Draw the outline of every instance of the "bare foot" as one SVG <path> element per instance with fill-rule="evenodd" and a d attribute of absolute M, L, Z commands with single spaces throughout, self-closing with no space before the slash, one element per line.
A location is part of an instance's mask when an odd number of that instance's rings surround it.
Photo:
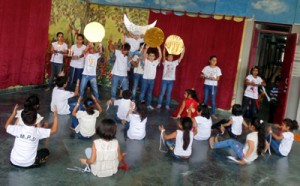
<path fill-rule="evenodd" d="M 215 139 L 215 136 L 214 138 L 213 136 L 209 138 L 209 144 L 211 149 L 214 149 L 214 145 L 215 141 L 214 143 Z"/>
<path fill-rule="evenodd" d="M 214 143 L 218 143 L 219 142 L 218 137 L 217 135 L 214 139 Z"/>

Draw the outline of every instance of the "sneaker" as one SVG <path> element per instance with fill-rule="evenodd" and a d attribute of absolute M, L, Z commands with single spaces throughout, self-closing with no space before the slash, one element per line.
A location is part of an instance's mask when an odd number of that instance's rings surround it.
<path fill-rule="evenodd" d="M 167 109 L 165 110 L 168 110 L 169 112 L 170 108 L 169 106 L 164 107 Z"/>
<path fill-rule="evenodd" d="M 157 107 L 155 108 L 160 109 L 161 107 L 161 105 L 157 105 Z"/>
<path fill-rule="evenodd" d="M 146 107 L 150 110 L 153 110 L 154 108 L 150 105 Z"/>

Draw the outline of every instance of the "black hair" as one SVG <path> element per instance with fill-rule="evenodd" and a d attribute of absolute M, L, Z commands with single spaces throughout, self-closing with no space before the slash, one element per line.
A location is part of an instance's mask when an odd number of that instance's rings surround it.
<path fill-rule="evenodd" d="M 29 108 L 26 108 L 22 111 L 21 116 L 22 119 L 25 124 L 30 126 L 35 124 L 37 117 L 37 110 L 31 107 L 27 107 Z"/>
<path fill-rule="evenodd" d="M 215 55 L 211 55 L 213 56 L 210 56 L 209 60 L 213 60 L 211 59 L 216 58 L 218 57 Z"/>
<path fill-rule="evenodd" d="M 185 90 L 187 94 L 191 96 L 191 98 L 192 98 L 198 102 L 199 102 L 196 91 L 192 89 L 187 89 Z"/>
<path fill-rule="evenodd" d="M 130 90 L 124 90 L 122 93 L 122 97 L 125 99 L 131 99 L 132 94 Z"/>
<path fill-rule="evenodd" d="M 142 47 L 145 43 L 143 41 L 142 44 L 141 42 L 139 47 Z"/>
<path fill-rule="evenodd" d="M 63 36 L 65 35 L 61 32 L 57 32 L 56 37 L 57 37 L 61 34 Z"/>
<path fill-rule="evenodd" d="M 251 125 L 253 125 L 258 133 L 258 139 L 257 150 L 257 154 L 260 155 L 264 152 L 265 148 L 265 126 L 263 120 L 261 120 L 257 118 L 252 118 Z"/>
<path fill-rule="evenodd" d="M 147 103 L 142 102 L 138 102 L 136 105 L 136 110 L 139 115 L 140 115 L 141 121 L 143 121 L 146 117 L 147 119 L 147 114 L 148 110 L 146 104 Z"/>
<path fill-rule="evenodd" d="M 283 124 L 284 122 L 288 128 L 289 126 L 289 131 L 293 132 L 291 131 L 296 130 L 299 128 L 298 122 L 296 120 L 292 120 L 288 118 L 286 118 L 283 120 Z"/>
<path fill-rule="evenodd" d="M 130 51 L 130 49 L 131 47 L 129 43 L 124 43 L 123 48 L 124 51 Z"/>
<path fill-rule="evenodd" d="M 60 76 L 56 78 L 56 85 L 60 88 L 64 86 L 67 82 L 67 77 L 63 76 Z"/>
<path fill-rule="evenodd" d="M 78 33 L 77 38 L 80 37 L 82 37 L 83 41 L 82 40 L 82 44 L 84 44 L 84 35 L 83 34 L 79 34 Z"/>
<path fill-rule="evenodd" d="M 156 55 L 156 50 L 153 48 L 149 48 L 151 49 L 148 49 L 147 53 L 148 55 L 152 54 Z"/>
<path fill-rule="evenodd" d="M 243 110 L 241 105 L 239 104 L 234 104 L 232 108 L 232 114 L 235 116 L 239 116 L 243 115 Z"/>
<path fill-rule="evenodd" d="M 116 138 L 117 125 L 115 121 L 111 119 L 103 119 L 101 122 L 100 126 L 96 128 L 98 129 L 96 130 L 98 135 L 99 135 L 99 137 L 105 140 L 107 140 L 109 141 Z"/>
<path fill-rule="evenodd" d="M 257 66 L 253 66 L 250 71 L 250 74 L 253 75 L 253 70 L 256 69 L 257 69 L 259 73 L 259 67 Z"/>
<path fill-rule="evenodd" d="M 30 95 L 25 101 L 24 104 L 24 108 L 28 108 L 31 107 L 37 110 L 38 108 L 39 110 L 39 99 L 37 95 L 38 94 L 34 94 Z"/>
<path fill-rule="evenodd" d="M 206 118 L 209 119 L 210 119 L 211 115 L 211 113 L 209 107 L 207 105 L 203 104 L 204 105 L 198 105 L 198 112 L 201 112 L 201 116 Z"/>
<path fill-rule="evenodd" d="M 93 99 L 91 98 L 86 98 L 84 102 L 84 104 L 86 111 L 89 115 L 93 115 L 95 113 L 94 110 L 94 106 L 95 104 Z"/>
<path fill-rule="evenodd" d="M 184 131 L 183 134 L 183 148 L 185 151 L 188 147 L 190 142 L 190 132 L 192 128 L 193 124 L 192 120 L 190 119 L 192 118 L 186 117 L 184 118 L 183 118 L 181 122 L 182 130 Z"/>

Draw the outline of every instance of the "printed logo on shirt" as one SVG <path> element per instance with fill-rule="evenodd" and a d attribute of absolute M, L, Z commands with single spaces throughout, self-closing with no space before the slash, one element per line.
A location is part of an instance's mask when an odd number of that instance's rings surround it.
<path fill-rule="evenodd" d="M 94 66 L 94 58 L 89 58 L 88 61 L 88 65 L 92 67 Z"/>
<path fill-rule="evenodd" d="M 36 139 L 35 137 L 28 134 L 29 135 L 24 134 L 20 134 L 19 138 L 26 140 L 33 141 L 37 140 Z"/>

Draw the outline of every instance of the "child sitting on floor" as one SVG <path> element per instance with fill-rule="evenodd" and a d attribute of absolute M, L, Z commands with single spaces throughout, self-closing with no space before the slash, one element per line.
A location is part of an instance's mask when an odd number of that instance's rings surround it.
<path fill-rule="evenodd" d="M 116 119 L 118 124 L 119 123 L 125 124 L 126 122 L 127 115 L 130 108 L 132 104 L 135 105 L 134 102 L 131 101 L 131 97 L 132 95 L 130 91 L 128 90 L 124 90 L 122 93 L 122 99 L 115 100 L 111 99 L 107 101 L 107 106 L 109 107 L 113 102 L 114 106 L 118 106 L 117 117 Z M 135 107 L 134 105 L 133 108 Z"/>
<path fill-rule="evenodd" d="M 194 139 L 197 140 L 208 140 L 211 135 L 211 131 L 212 121 L 210 111 L 207 105 L 200 105 L 198 106 L 198 110 L 197 112 L 198 116 L 194 117 L 193 120 L 194 126 L 197 131 L 197 135 L 194 136 Z"/>
<path fill-rule="evenodd" d="M 97 133 L 100 138 L 93 141 L 92 147 L 85 150 L 88 159 L 84 158 L 80 159 L 80 163 L 91 165 L 91 171 L 95 176 L 102 177 L 107 177 L 117 173 L 118 169 L 119 162 L 123 159 L 125 154 L 121 152 L 119 143 L 116 137 L 117 126 L 115 122 L 111 119 L 103 119 L 100 125 L 97 129 Z"/>
<path fill-rule="evenodd" d="M 91 98 L 86 98 L 84 102 L 84 107 L 85 111 L 78 111 L 79 106 L 81 101 L 81 97 L 79 97 L 78 101 L 75 107 L 72 112 L 72 115 L 76 118 L 72 120 L 72 127 L 76 132 L 80 140 L 81 139 L 86 139 L 90 138 L 95 134 L 96 120 L 100 113 L 101 113 L 102 109 L 96 98 L 92 95 Z M 93 108 L 96 106 L 97 109 Z"/>
<path fill-rule="evenodd" d="M 11 164 L 17 167 L 24 168 L 31 168 L 38 167 L 42 164 L 45 163 L 49 155 L 49 150 L 45 148 L 38 150 L 39 139 L 47 138 L 56 133 L 58 129 L 58 119 L 57 108 L 55 105 L 54 116 L 54 121 L 52 125 L 51 129 L 42 128 L 33 126 L 36 124 L 37 116 L 37 111 L 32 108 L 27 108 L 22 111 L 21 116 L 23 121 L 25 125 L 13 125 L 12 123 L 17 111 L 18 105 L 16 105 L 11 115 L 8 119 L 5 125 L 5 128 L 8 133 L 16 137 L 13 148 L 10 155 L 10 160 Z"/>
<path fill-rule="evenodd" d="M 278 135 L 272 132 L 271 128 L 269 128 L 269 136 L 266 138 L 270 144 L 270 147 L 274 150 L 277 155 L 282 156 L 288 156 L 288 155 L 290 152 L 293 144 L 294 138 L 294 136 L 293 131 L 298 129 L 299 127 L 298 123 L 297 121 L 286 118 L 287 119 L 284 119 L 281 126 L 277 124 L 273 125 L 277 128 L 279 128 L 283 130 L 282 134 Z M 272 140 L 270 136 L 270 134 L 272 136 Z"/>
<path fill-rule="evenodd" d="M 195 90 L 193 89 L 186 89 L 184 93 L 184 99 L 181 103 L 177 108 L 175 112 L 174 110 L 173 116 L 178 119 L 181 118 L 187 117 L 188 115 L 188 110 L 191 109 L 191 118 L 192 118 L 198 115 L 196 111 L 198 107 L 198 98 Z"/>
<path fill-rule="evenodd" d="M 242 106 L 239 104 L 234 104 L 232 110 L 232 115 L 230 119 L 228 120 L 224 119 L 214 124 L 211 128 L 212 129 L 217 129 L 223 134 L 225 130 L 226 130 L 231 138 L 237 139 L 242 133 L 242 124 L 247 130 L 248 126 L 247 124 L 244 120 L 243 117 L 243 113 Z"/>

